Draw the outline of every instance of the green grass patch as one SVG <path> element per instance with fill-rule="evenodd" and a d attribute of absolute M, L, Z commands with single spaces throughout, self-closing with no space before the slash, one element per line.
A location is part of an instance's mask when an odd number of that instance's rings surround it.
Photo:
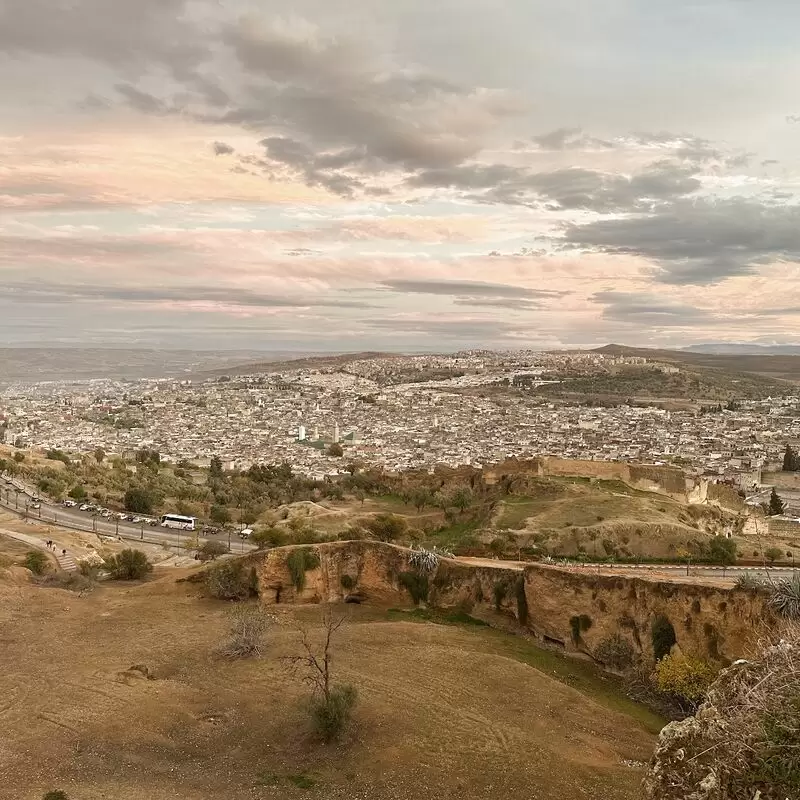
<path fill-rule="evenodd" d="M 263 772 L 258 774 L 256 781 L 256 786 L 273 787 L 288 784 L 304 790 L 309 790 L 317 787 L 319 783 L 318 779 L 305 773 L 291 774 L 280 774 L 267 772 Z"/>
<path fill-rule="evenodd" d="M 643 705 L 625 696 L 621 679 L 601 671 L 592 664 L 540 647 L 528 640 L 493 628 L 486 623 L 459 611 L 448 612 L 435 609 L 415 609 L 411 611 L 388 609 L 387 614 L 390 621 L 410 621 L 448 625 L 456 625 L 475 631 L 477 645 L 483 651 L 519 661 L 571 687 L 609 709 L 624 714 L 634 720 L 644 729 L 653 735 L 659 732 L 668 721 Z"/>
<path fill-rule="evenodd" d="M 443 625 L 456 626 L 489 627 L 489 624 L 462 611 L 447 611 L 425 608 L 416 608 L 412 610 L 407 610 L 391 608 L 386 613 L 391 621 L 403 621 L 426 622 Z"/>

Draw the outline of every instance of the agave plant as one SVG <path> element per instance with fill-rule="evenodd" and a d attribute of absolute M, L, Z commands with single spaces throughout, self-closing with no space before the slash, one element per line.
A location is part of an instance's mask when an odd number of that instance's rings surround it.
<path fill-rule="evenodd" d="M 435 546 L 431 551 L 423 548 L 413 549 L 409 555 L 409 563 L 421 572 L 431 572 L 435 570 L 441 558 L 454 558 L 453 554 L 449 551 L 444 550 L 439 552 Z"/>
<path fill-rule="evenodd" d="M 738 588 L 750 591 L 764 589 L 767 585 L 766 581 L 759 576 L 751 573 L 743 573 L 737 578 L 735 586 Z"/>
<path fill-rule="evenodd" d="M 781 616 L 793 619 L 800 620 L 800 573 L 796 572 L 789 578 L 783 579 L 777 582 L 773 589 L 771 599 L 771 604 Z"/>

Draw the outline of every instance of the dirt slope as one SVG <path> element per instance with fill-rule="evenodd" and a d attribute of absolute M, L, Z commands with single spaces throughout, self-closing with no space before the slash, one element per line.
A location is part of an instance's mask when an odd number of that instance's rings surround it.
<path fill-rule="evenodd" d="M 305 688 L 288 677 L 279 656 L 296 651 L 297 634 L 288 624 L 272 634 L 266 656 L 257 662 L 222 662 L 213 653 L 225 627 L 229 606 L 197 597 L 195 586 L 176 584 L 174 572 L 141 586 L 107 586 L 81 597 L 61 591 L 0 581 L 0 724 L 5 735 L 0 746 L 0 799 L 39 800 L 45 791 L 59 787 L 78 800 L 180 800 L 313 797 L 336 798 L 520 798 L 633 800 L 638 797 L 642 770 L 623 762 L 648 760 L 654 739 L 635 721 L 498 650 L 495 632 L 389 620 L 383 612 L 358 607 L 343 633 L 335 664 L 340 676 L 360 689 L 357 725 L 345 747 L 323 748 L 311 738 L 302 704 Z M 318 608 L 282 609 L 287 623 L 299 618 L 316 625 Z M 144 663 L 157 678 L 151 681 L 126 669 Z M 305 790 L 294 785 L 303 774 L 316 783 Z"/>

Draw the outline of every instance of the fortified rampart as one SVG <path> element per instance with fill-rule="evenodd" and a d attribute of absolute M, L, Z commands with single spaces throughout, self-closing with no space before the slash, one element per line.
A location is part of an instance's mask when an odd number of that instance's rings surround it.
<path fill-rule="evenodd" d="M 431 574 L 421 574 L 410 566 L 408 549 L 376 542 L 359 541 L 327 543 L 309 547 L 318 555 L 319 564 L 303 574 L 302 588 L 296 588 L 287 560 L 294 547 L 279 548 L 245 557 L 255 568 L 259 593 L 265 604 L 283 603 L 352 602 L 400 606 L 412 606 L 411 587 L 432 607 L 468 609 L 479 615 L 499 610 L 515 617 L 517 622 L 540 640 L 570 652 L 580 652 L 595 658 L 609 640 L 619 636 L 646 660 L 653 660 L 653 628 L 657 621 L 667 621 L 674 632 L 675 643 L 682 653 L 726 663 L 747 654 L 756 632 L 772 618 L 762 593 L 706 584 L 604 574 L 538 564 L 519 569 L 484 566 L 443 559 Z"/>

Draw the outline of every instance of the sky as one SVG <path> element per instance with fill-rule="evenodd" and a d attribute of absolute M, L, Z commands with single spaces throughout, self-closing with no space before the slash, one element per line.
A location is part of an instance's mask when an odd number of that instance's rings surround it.
<path fill-rule="evenodd" d="M 639 346 L 681 346 L 704 342 L 800 343 L 800 4 L 792 0 L 435 0 L 0 0 L 0 341 L 6 344 L 319 351 L 585 348 L 614 341 Z"/>

